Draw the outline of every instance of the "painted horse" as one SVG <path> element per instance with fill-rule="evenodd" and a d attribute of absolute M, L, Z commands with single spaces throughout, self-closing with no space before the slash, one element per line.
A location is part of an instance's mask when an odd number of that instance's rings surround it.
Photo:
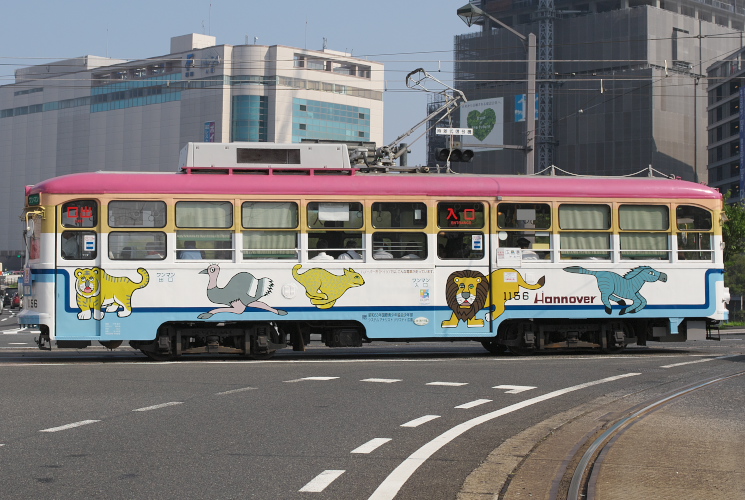
<path fill-rule="evenodd" d="M 599 291 L 607 314 L 612 314 L 611 300 L 624 307 L 618 315 L 640 312 L 647 304 L 646 300 L 639 291 L 646 282 L 667 281 L 667 275 L 648 266 L 637 267 L 622 276 L 616 273 L 608 271 L 592 271 L 579 266 L 572 266 L 563 269 L 567 272 L 592 275 L 596 277 Z M 627 306 L 623 298 L 633 300 L 633 305 Z"/>

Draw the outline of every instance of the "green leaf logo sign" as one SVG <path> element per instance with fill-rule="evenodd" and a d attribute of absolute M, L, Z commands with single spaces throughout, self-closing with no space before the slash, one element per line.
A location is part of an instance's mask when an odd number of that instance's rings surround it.
<path fill-rule="evenodd" d="M 483 142 L 493 129 L 496 123 L 496 112 L 491 108 L 487 108 L 482 112 L 475 110 L 469 112 L 467 116 L 467 123 L 468 127 L 473 129 L 474 133 L 474 137 Z"/>

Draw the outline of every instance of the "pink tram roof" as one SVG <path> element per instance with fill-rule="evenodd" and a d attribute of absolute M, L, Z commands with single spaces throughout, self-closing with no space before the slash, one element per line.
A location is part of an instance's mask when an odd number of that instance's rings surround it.
<path fill-rule="evenodd" d="M 683 199 L 721 199 L 722 195 L 714 188 L 686 181 L 661 178 L 510 176 L 451 174 L 370 174 L 353 171 L 351 175 L 270 175 L 170 173 L 101 172 L 72 174 L 46 180 L 26 188 L 26 195 L 37 193 L 93 195 L 106 194 L 156 194 L 167 195 L 190 194 L 223 194 L 246 195 L 258 194 L 285 195 L 391 196 L 438 196 L 489 197 L 506 196 L 547 198 L 574 197 L 607 199 L 616 198 Z"/>

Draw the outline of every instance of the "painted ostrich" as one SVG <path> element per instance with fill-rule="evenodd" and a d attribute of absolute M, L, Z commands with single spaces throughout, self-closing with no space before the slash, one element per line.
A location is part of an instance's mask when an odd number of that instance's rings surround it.
<path fill-rule="evenodd" d="M 217 313 L 226 312 L 242 314 L 247 307 L 262 309 L 281 315 L 287 315 L 286 311 L 273 308 L 258 299 L 269 294 L 273 286 L 272 280 L 268 278 L 262 278 L 258 279 L 248 272 L 240 272 L 231 277 L 227 285 L 223 287 L 218 287 L 217 282 L 220 271 L 219 265 L 213 264 L 198 273 L 200 274 L 208 274 L 209 278 L 207 289 L 207 296 L 212 303 L 228 305 L 231 307 L 221 307 L 199 315 L 198 319 L 207 319 Z"/>

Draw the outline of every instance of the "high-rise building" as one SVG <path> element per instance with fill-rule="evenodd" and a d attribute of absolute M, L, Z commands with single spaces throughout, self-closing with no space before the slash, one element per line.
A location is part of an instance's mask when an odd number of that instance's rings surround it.
<path fill-rule="evenodd" d="M 460 172 L 526 174 L 526 150 L 513 147 L 531 145 L 535 152 L 535 173 L 554 165 L 570 173 L 596 175 L 627 175 L 649 168 L 690 180 L 707 183 L 707 101 L 706 68 L 715 61 L 726 57 L 741 46 L 745 9 L 732 1 L 713 2 L 694 0 L 663 1 L 483 0 L 472 2 L 487 14 L 476 18 L 483 30 L 455 37 L 455 87 L 464 92 L 470 102 L 460 111 L 460 127 L 474 127 L 474 137 L 463 137 L 463 147 L 472 147 L 476 153 L 473 162 L 456 166 Z M 528 59 L 527 43 L 491 19 L 500 21 L 524 36 L 534 32 L 537 39 L 535 137 L 526 137 L 526 106 Z"/>
<path fill-rule="evenodd" d="M 87 56 L 17 70 L 14 84 L 0 86 L 0 171 L 3 176 L 0 195 L 0 261 L 8 268 L 19 268 L 23 229 L 18 217 L 24 204 L 24 187 L 50 177 L 77 172 L 103 170 L 126 171 L 166 171 L 176 169 L 180 149 L 188 142 L 300 142 L 304 139 L 383 143 L 383 65 L 331 50 L 316 51 L 282 46 L 242 45 L 216 45 L 216 37 L 192 34 L 172 38 L 170 54 L 134 61 Z"/>
<path fill-rule="evenodd" d="M 729 202 L 742 201 L 745 197 L 743 190 L 745 183 L 741 166 L 745 157 L 745 88 L 741 83 L 745 75 L 745 50 L 740 50 L 731 56 L 710 66 L 707 73 L 708 85 L 708 150 L 709 186 L 718 187 L 721 193 L 730 193 Z"/>

